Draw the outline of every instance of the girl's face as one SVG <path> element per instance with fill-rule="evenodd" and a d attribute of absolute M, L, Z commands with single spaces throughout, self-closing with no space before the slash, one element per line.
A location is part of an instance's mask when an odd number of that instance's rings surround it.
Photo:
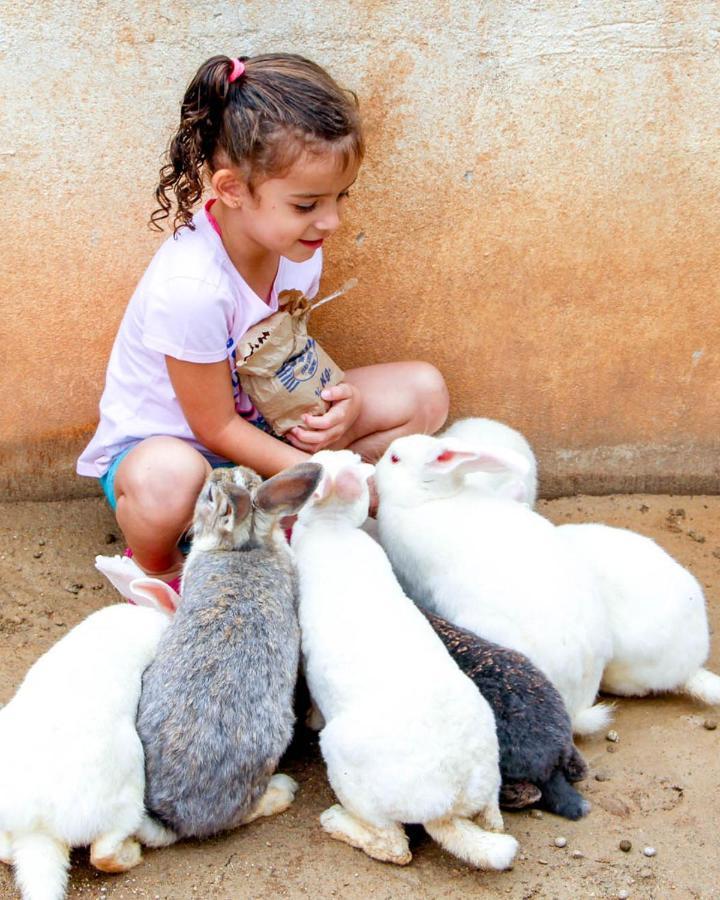
<path fill-rule="evenodd" d="M 307 261 L 323 243 L 339 226 L 350 187 L 356 179 L 359 163 L 352 161 L 345 168 L 333 154 L 319 155 L 304 154 L 283 177 L 266 179 L 256 188 L 253 195 L 246 193 L 242 206 L 242 223 L 247 237 L 263 248 L 295 262 Z"/>

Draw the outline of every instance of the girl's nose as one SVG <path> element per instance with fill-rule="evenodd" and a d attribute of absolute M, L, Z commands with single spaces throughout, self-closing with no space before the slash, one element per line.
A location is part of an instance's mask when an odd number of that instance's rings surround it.
<path fill-rule="evenodd" d="M 315 221 L 315 226 L 318 230 L 330 233 L 337 229 L 340 223 L 340 216 L 339 211 L 336 206 L 335 208 L 324 210 L 322 215 Z"/>

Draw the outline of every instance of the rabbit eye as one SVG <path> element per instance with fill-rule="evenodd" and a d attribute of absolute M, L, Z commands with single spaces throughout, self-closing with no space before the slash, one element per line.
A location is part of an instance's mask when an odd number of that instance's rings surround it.
<path fill-rule="evenodd" d="M 391 454 L 391 455 L 390 459 L 393 464 L 397 463 L 401 460 L 400 459 L 396 454 Z"/>
<path fill-rule="evenodd" d="M 436 461 L 439 462 L 443 462 L 450 461 L 454 455 L 452 451 L 446 450 L 437 456 Z"/>

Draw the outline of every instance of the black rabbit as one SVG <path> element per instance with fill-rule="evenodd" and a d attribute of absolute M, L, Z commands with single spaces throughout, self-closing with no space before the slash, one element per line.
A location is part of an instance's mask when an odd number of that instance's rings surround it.
<path fill-rule="evenodd" d="M 506 808 L 518 808 L 534 804 L 570 819 L 579 819 L 589 811 L 590 805 L 571 784 L 586 777 L 588 767 L 573 743 L 570 718 L 560 695 L 544 674 L 522 654 L 483 639 L 468 631 L 455 626 L 441 617 L 422 610 L 461 670 L 472 679 L 493 710 L 495 716 L 502 778 L 501 805 Z"/>

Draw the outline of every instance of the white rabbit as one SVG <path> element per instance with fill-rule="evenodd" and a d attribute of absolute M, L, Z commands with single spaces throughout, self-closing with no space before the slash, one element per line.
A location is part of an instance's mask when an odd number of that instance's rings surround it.
<path fill-rule="evenodd" d="M 484 489 L 488 494 L 524 502 L 533 509 L 537 498 L 537 462 L 530 444 L 520 432 L 497 420 L 478 417 L 472 417 L 456 421 L 445 430 L 441 436 L 459 439 L 474 449 L 485 450 L 493 448 L 502 449 L 509 449 L 523 456 L 527 460 L 528 466 L 524 476 L 509 470 L 497 472 L 472 472 L 467 475 L 467 482 Z"/>
<path fill-rule="evenodd" d="M 66 890 L 70 847 L 91 845 L 91 863 L 106 872 L 122 872 L 141 862 L 140 844 L 163 846 L 176 839 L 173 833 L 149 819 L 144 810 L 144 753 L 134 725 L 143 675 L 169 619 L 158 611 L 119 604 L 99 610 L 80 623 L 33 664 L 12 700 L 0 710 L 0 859 L 14 865 L 17 883 L 25 900 L 61 900 Z"/>
<path fill-rule="evenodd" d="M 473 471 L 489 472 L 515 470 L 521 478 L 527 474 L 527 459 L 511 450 L 469 451 L 467 445 L 449 438 L 415 435 L 396 439 L 376 466 L 376 481 L 380 498 L 378 516 L 380 539 L 406 592 L 421 606 L 482 637 L 525 654 L 551 680 L 564 699 L 576 734 L 590 734 L 608 725 L 612 711 L 602 704 L 594 705 L 602 674 L 612 648 L 606 613 L 589 573 L 558 534 L 556 527 L 523 504 L 489 495 L 465 482 L 464 474 Z"/>
<path fill-rule="evenodd" d="M 327 833 L 381 860 L 405 865 L 412 859 L 403 823 L 422 823 L 429 834 L 447 850 L 476 867 L 502 869 L 510 865 L 518 846 L 512 836 L 490 833 L 471 820 L 477 816 L 490 829 L 503 830 L 498 801 L 500 782 L 494 715 L 474 684 L 459 670 L 425 618 L 401 590 L 382 548 L 359 527 L 368 515 L 369 493 L 366 481 L 373 469 L 350 451 L 321 451 L 311 458 L 324 466 L 323 478 L 310 502 L 299 512 L 292 539 L 299 572 L 302 647 L 308 688 L 326 723 L 319 740 L 331 784 L 340 802 L 323 813 L 320 820 Z"/>
<path fill-rule="evenodd" d="M 651 539 L 630 530 L 588 523 L 560 525 L 558 532 L 589 565 L 607 609 L 613 642 L 612 657 L 604 671 L 602 689 L 614 694 L 639 696 L 664 691 L 686 693 L 708 704 L 720 704 L 720 677 L 702 668 L 709 654 L 709 634 L 704 596 L 701 586 L 693 576 Z"/>

